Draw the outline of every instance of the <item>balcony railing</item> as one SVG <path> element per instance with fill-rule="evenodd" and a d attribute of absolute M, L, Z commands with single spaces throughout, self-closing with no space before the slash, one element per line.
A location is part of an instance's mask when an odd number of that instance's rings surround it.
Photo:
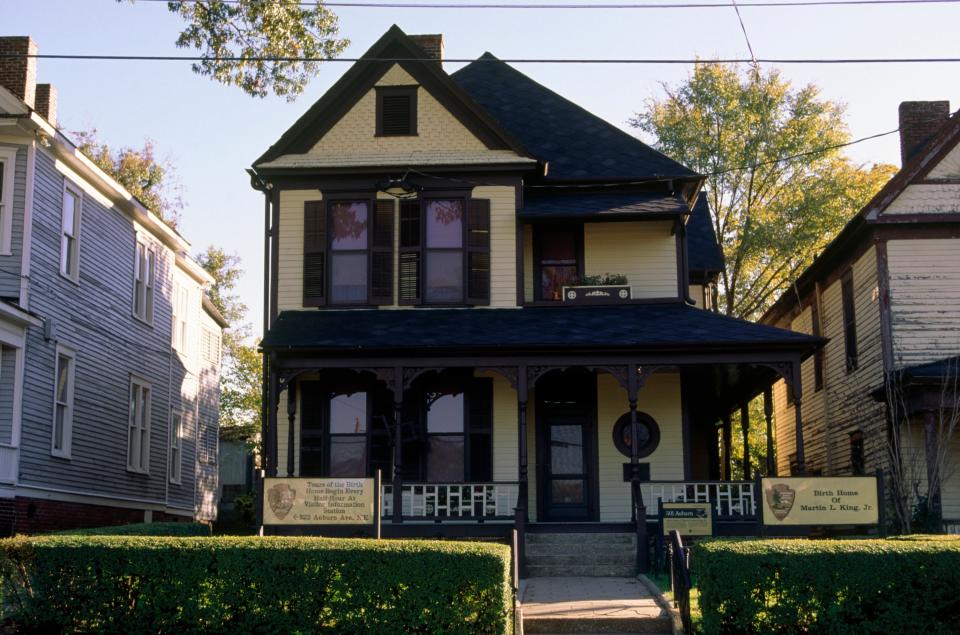
<path fill-rule="evenodd" d="M 517 483 L 493 483 L 423 484 L 402 484 L 402 515 L 405 520 L 432 520 L 436 521 L 455 520 L 512 520 L 518 497 L 519 488 Z M 393 484 L 384 484 L 381 509 L 383 517 L 388 518 L 393 516 Z"/>
<path fill-rule="evenodd" d="M 716 518 L 727 520 L 753 520 L 756 516 L 757 510 L 753 481 L 703 481 L 697 482 L 663 481 L 644 483 L 640 486 L 648 517 L 656 517 L 658 509 L 658 499 L 667 502 L 711 502 L 714 506 Z"/>

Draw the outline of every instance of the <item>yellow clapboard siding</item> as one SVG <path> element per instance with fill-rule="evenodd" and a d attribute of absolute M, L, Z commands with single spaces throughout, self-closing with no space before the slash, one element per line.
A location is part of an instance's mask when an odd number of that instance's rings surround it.
<path fill-rule="evenodd" d="M 494 481 L 514 482 L 518 480 L 518 443 L 517 426 L 518 422 L 517 397 L 516 392 L 505 378 L 497 373 L 488 371 L 475 373 L 476 377 L 489 377 L 493 379 L 493 393 L 494 397 L 493 410 L 493 477 Z"/>
<path fill-rule="evenodd" d="M 584 228 L 584 270 L 587 275 L 625 274 L 632 289 L 632 298 L 676 298 L 678 294 L 676 240 L 671 231 L 673 224 L 669 221 L 629 222 L 585 223 Z"/>
<path fill-rule="evenodd" d="M 473 189 L 472 198 L 491 200 L 491 225 L 490 229 L 491 255 L 491 288 L 490 307 L 517 307 L 516 190 L 511 186 L 478 186 Z"/>
<path fill-rule="evenodd" d="M 278 311 L 303 308 L 303 251 L 304 229 L 303 215 L 305 201 L 322 200 L 321 193 L 315 189 L 309 190 L 282 190 L 279 196 L 279 235 L 277 285 Z"/>
<path fill-rule="evenodd" d="M 528 224 L 523 226 L 523 238 L 524 242 L 523 246 L 524 288 L 524 302 L 534 302 L 534 271 L 533 248 L 533 227 Z"/>

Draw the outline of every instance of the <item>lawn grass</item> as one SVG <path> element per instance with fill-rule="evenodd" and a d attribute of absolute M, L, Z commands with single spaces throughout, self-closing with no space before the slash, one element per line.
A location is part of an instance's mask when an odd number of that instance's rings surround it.
<path fill-rule="evenodd" d="M 694 633 L 701 633 L 700 626 L 701 616 L 699 604 L 699 592 L 695 575 L 692 578 L 692 587 L 690 593 L 690 601 L 691 619 Z M 652 573 L 646 574 L 646 577 L 653 582 L 673 606 L 673 595 L 670 585 L 670 577 L 669 572 L 661 572 L 656 574 Z"/>

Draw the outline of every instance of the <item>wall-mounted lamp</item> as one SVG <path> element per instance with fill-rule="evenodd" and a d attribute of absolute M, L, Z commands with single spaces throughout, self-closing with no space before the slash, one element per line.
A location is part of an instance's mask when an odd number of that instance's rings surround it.
<path fill-rule="evenodd" d="M 416 197 L 420 190 L 420 187 L 404 179 L 391 179 L 377 183 L 377 189 L 399 199 L 410 198 Z"/>

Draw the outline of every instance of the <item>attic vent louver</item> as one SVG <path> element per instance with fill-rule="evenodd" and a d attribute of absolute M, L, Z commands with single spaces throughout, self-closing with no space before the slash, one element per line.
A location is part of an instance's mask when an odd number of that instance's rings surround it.
<path fill-rule="evenodd" d="M 377 89 L 377 136 L 411 136 L 417 134 L 417 106 L 416 102 L 417 94 L 417 87 L 386 87 Z"/>

